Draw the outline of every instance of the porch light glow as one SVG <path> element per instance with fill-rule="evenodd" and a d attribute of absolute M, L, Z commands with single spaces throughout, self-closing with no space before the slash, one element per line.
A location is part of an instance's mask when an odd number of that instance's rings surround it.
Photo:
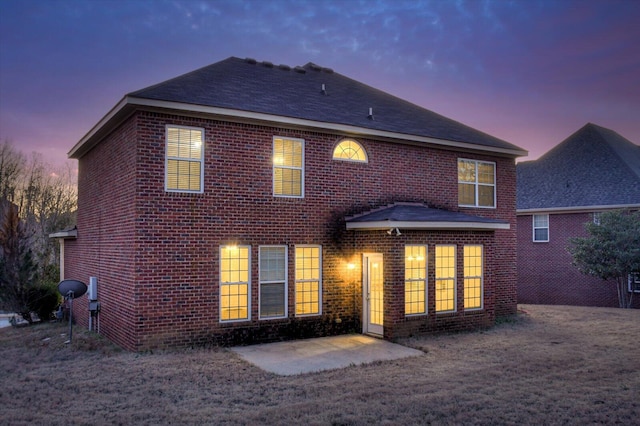
<path fill-rule="evenodd" d="M 347 264 L 347 269 L 350 270 L 354 270 L 356 266 L 354 263 L 351 262 Z"/>

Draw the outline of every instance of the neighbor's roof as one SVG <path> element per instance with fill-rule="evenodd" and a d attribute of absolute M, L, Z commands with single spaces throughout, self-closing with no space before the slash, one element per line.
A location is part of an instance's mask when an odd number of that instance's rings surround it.
<path fill-rule="evenodd" d="M 455 230 L 484 230 L 507 229 L 511 228 L 509 222 L 481 217 L 440 209 L 432 208 L 420 203 L 395 203 L 374 210 L 350 217 L 345 219 L 347 229 L 358 230 L 404 229 Z"/>
<path fill-rule="evenodd" d="M 636 145 L 610 129 L 588 123 L 551 150 L 538 160 L 517 164 L 517 212 L 524 213 L 532 211 L 577 210 L 595 210 L 599 209 L 640 206 L 640 146 Z"/>
<path fill-rule="evenodd" d="M 288 66 L 231 57 L 224 60 L 147 88 L 130 93 L 95 126 L 68 154 L 74 158 L 80 157 L 106 134 L 107 130 L 120 122 L 137 107 L 158 108 L 225 117 L 229 119 L 255 120 L 315 129 L 327 129 L 349 134 L 435 144 L 500 153 L 512 156 L 527 155 L 526 150 L 374 88 L 312 63 L 292 68 Z"/>

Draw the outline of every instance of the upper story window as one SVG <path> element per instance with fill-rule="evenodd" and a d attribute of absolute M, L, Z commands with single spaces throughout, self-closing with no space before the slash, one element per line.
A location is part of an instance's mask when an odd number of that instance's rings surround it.
<path fill-rule="evenodd" d="M 177 126 L 166 126 L 165 190 L 173 192 L 186 192 L 203 193 L 203 162 L 204 132 L 203 128 L 196 128 Z"/>
<path fill-rule="evenodd" d="M 538 214 L 533 216 L 533 242 L 549 242 L 549 214 Z"/>
<path fill-rule="evenodd" d="M 495 163 L 474 160 L 462 159 L 458 159 L 458 184 L 459 206 L 495 208 L 496 204 L 495 190 L 496 186 L 495 169 Z"/>
<path fill-rule="evenodd" d="M 341 160 L 357 162 L 368 162 L 367 154 L 363 147 L 357 142 L 351 139 L 343 139 L 335 148 L 333 152 L 333 160 Z"/>
<path fill-rule="evenodd" d="M 300 139 L 279 137 L 273 137 L 273 192 L 274 196 L 303 198 L 304 196 L 304 140 Z"/>

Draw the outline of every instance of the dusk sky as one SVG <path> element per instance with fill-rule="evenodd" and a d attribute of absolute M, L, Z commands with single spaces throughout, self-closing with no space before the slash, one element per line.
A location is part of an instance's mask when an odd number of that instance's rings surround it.
<path fill-rule="evenodd" d="M 245 0 L 183 1 L 141 0 L 0 0 L 0 140 L 9 140 L 24 153 L 41 152 L 51 164 L 63 163 L 70 148 L 126 94 L 232 56 L 295 66 L 313 62 L 522 147 L 531 153 L 526 159 L 535 159 L 588 122 L 612 129 L 640 145 L 640 0 L 475 0 L 371 1 L 349 0 L 325 1 Z"/>

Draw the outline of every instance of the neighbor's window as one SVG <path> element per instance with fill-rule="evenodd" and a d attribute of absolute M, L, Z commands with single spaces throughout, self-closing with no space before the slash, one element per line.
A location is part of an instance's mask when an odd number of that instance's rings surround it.
<path fill-rule="evenodd" d="M 296 316 L 313 315 L 320 314 L 321 304 L 321 246 L 309 246 L 303 245 L 295 247 L 295 260 L 296 264 L 295 271 L 295 310 Z"/>
<path fill-rule="evenodd" d="M 634 274 L 630 274 L 629 277 L 629 286 L 628 290 L 629 292 L 640 293 L 640 273 L 636 273 Z"/>
<path fill-rule="evenodd" d="M 435 262 L 435 292 L 436 312 L 452 312 L 456 310 L 456 245 L 436 245 Z"/>
<path fill-rule="evenodd" d="M 249 312 L 250 276 L 249 272 L 250 260 L 250 246 L 225 246 L 220 248 L 220 321 L 228 321 L 249 320 Z"/>
<path fill-rule="evenodd" d="M 304 196 L 304 139 L 298 139 L 278 137 L 273 137 L 273 191 L 275 196 L 292 197 L 298 197 L 300 198 Z"/>
<path fill-rule="evenodd" d="M 427 267 L 427 246 L 407 245 L 405 248 L 405 315 L 426 314 Z"/>
<path fill-rule="evenodd" d="M 481 309 L 483 301 L 483 245 L 464 245 L 464 309 Z"/>
<path fill-rule="evenodd" d="M 495 163 L 464 159 L 458 159 L 458 185 L 459 205 L 462 206 L 495 208 L 496 204 L 495 199 L 496 180 L 495 179 Z"/>
<path fill-rule="evenodd" d="M 601 221 L 601 216 L 602 212 L 594 212 L 593 215 L 593 223 L 596 225 L 600 225 Z"/>
<path fill-rule="evenodd" d="M 539 214 L 537 215 L 533 215 L 533 242 L 549 242 L 549 214 Z"/>
<path fill-rule="evenodd" d="M 350 139 L 343 139 L 335 148 L 333 154 L 333 160 L 343 160 L 357 162 L 362 162 L 366 163 L 368 161 L 366 153 L 363 147 L 359 143 L 354 140 Z"/>
<path fill-rule="evenodd" d="M 194 128 L 178 126 L 166 126 L 166 142 L 165 187 L 166 191 L 179 192 L 186 192 L 203 193 L 203 162 L 204 130 L 200 128 Z"/>
<path fill-rule="evenodd" d="M 259 292 L 260 296 L 259 304 L 260 310 L 259 314 L 261 319 L 270 318 L 279 318 L 286 317 L 287 313 L 287 251 L 286 246 L 261 246 L 259 252 L 259 268 L 260 288 Z"/>

